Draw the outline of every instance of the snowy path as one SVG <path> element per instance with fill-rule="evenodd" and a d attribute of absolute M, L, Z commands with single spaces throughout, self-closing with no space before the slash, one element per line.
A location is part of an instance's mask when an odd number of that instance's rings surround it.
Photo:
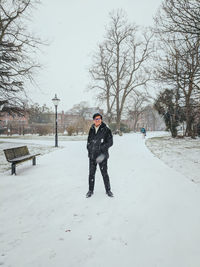
<path fill-rule="evenodd" d="M 10 267 L 126 267 L 200 267 L 200 186 L 191 182 L 182 175 L 167 166 L 154 156 L 145 146 L 141 135 L 133 134 L 114 138 L 114 145 L 110 150 L 109 171 L 114 198 L 108 198 L 105 194 L 103 183 L 99 170 L 96 175 L 95 194 L 90 198 L 86 200 L 88 169 L 88 161 L 85 141 L 62 142 L 64 147 L 38 159 L 38 165 L 32 167 L 28 164 L 24 164 L 17 169 L 18 175 L 14 177 L 7 173 L 0 176 L 0 265 Z"/>

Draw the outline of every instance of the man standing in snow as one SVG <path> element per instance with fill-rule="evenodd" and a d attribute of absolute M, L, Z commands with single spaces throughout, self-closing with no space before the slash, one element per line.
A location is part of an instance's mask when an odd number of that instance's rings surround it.
<path fill-rule="evenodd" d="M 113 139 L 111 130 L 108 128 L 104 122 L 102 122 L 102 115 L 98 113 L 97 113 L 93 115 L 93 120 L 94 124 L 90 127 L 87 143 L 87 147 L 89 159 L 89 190 L 87 194 L 86 193 L 86 197 L 91 197 L 93 193 L 95 181 L 95 176 L 97 164 L 98 162 L 100 169 L 101 173 L 103 177 L 106 193 L 109 197 L 113 197 L 113 193 L 111 191 L 109 177 L 107 171 L 107 161 L 109 157 L 108 150 L 113 144 Z"/>

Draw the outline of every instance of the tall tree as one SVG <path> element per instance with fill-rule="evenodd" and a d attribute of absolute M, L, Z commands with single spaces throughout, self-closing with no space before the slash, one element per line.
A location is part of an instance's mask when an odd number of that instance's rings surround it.
<path fill-rule="evenodd" d="M 4 104 L 2 111 L 15 112 L 20 112 L 24 107 L 24 102 L 23 98 L 25 91 L 25 80 L 33 80 L 33 72 L 39 65 L 30 55 L 37 50 L 38 46 L 41 44 L 40 40 L 29 33 L 25 22 L 34 6 L 39 3 L 39 0 L 1 0 L 0 3 L 0 70 L 0 105 Z"/>
<path fill-rule="evenodd" d="M 194 120 L 194 103 L 196 103 L 197 97 L 200 93 L 199 81 L 200 75 L 200 56 L 199 52 L 200 46 L 200 42 L 199 38 L 194 38 L 190 39 L 187 35 L 182 35 L 182 40 L 177 39 L 171 35 L 168 37 L 170 38 L 162 39 L 162 56 L 159 56 L 157 65 L 156 78 L 160 82 L 169 87 L 173 90 L 174 94 L 179 95 L 179 97 L 176 97 L 177 102 L 176 104 L 181 106 L 185 108 L 186 126 L 186 135 L 191 136 L 193 135 L 192 129 L 192 125 Z"/>
<path fill-rule="evenodd" d="M 122 116 L 126 102 L 130 94 L 134 92 L 138 88 L 146 85 L 150 78 L 150 74 L 145 65 L 151 54 L 150 43 L 152 35 L 138 33 L 138 27 L 128 23 L 126 14 L 121 10 L 110 13 L 110 23 L 107 29 L 105 39 L 99 47 L 94 59 L 90 72 L 93 82 L 91 86 L 92 89 L 97 89 L 98 93 L 98 98 L 106 103 L 108 117 L 116 116 L 117 130 L 119 130 Z"/>
<path fill-rule="evenodd" d="M 156 75 L 157 80 L 166 87 L 170 89 L 174 92 L 176 100 L 176 106 L 180 105 L 185 110 L 186 130 L 185 134 L 192 137 L 194 134 L 193 126 L 197 111 L 195 107 L 200 104 L 199 98 L 200 92 L 200 84 L 199 86 L 200 78 L 200 0 L 164 0 L 155 18 L 156 23 L 155 26 L 155 31 L 159 39 L 160 50 L 159 51 L 161 56 L 158 57 Z"/>

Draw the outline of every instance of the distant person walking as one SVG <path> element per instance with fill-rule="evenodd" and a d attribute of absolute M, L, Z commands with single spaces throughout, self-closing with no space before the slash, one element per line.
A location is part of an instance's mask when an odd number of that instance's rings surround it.
<path fill-rule="evenodd" d="M 141 129 L 141 134 L 142 132 L 144 139 L 146 135 L 146 130 L 143 126 Z"/>
<path fill-rule="evenodd" d="M 89 133 L 87 143 L 87 147 L 89 159 L 89 190 L 86 195 L 87 198 L 92 196 L 94 189 L 95 180 L 95 176 L 97 164 L 99 164 L 100 170 L 103 177 L 104 184 L 106 192 L 106 193 L 109 197 L 113 197 L 113 193 L 111 191 L 110 182 L 109 177 L 107 171 L 107 163 L 109 156 L 108 150 L 113 144 L 113 138 L 111 130 L 110 130 L 102 120 L 102 115 L 98 113 L 97 113 L 93 115 L 93 123 L 89 131 Z"/>

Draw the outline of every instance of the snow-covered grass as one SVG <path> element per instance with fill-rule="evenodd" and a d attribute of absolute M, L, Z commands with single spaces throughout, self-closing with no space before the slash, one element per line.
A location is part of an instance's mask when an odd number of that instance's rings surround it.
<path fill-rule="evenodd" d="M 10 136 L 4 135 L 0 135 L 0 140 L 5 140 L 3 139 L 10 140 L 14 139 L 21 140 L 42 140 L 46 141 L 48 140 L 53 142 L 54 139 L 55 141 L 55 136 L 53 135 L 46 135 L 44 136 L 27 134 L 28 135 L 14 135 Z M 58 139 L 61 141 L 72 141 L 85 140 L 87 139 L 87 135 L 77 135 L 73 136 L 63 135 L 58 135 Z"/>
<path fill-rule="evenodd" d="M 11 168 L 11 164 L 6 160 L 3 150 L 6 149 L 21 146 L 25 145 L 24 143 L 20 143 L 10 142 L 0 142 L 0 163 L 1 161 L 0 168 L 0 173 L 2 173 Z M 52 146 L 45 145 L 29 144 L 28 147 L 30 154 L 36 154 L 41 153 L 39 154 L 43 155 L 52 151 L 56 149 Z M 22 164 L 30 164 L 30 160 L 29 162 Z"/>
<path fill-rule="evenodd" d="M 146 144 L 150 151 L 163 161 L 169 166 L 173 168 L 177 171 L 185 175 L 189 179 L 197 183 L 200 183 L 200 138 L 194 139 L 189 138 L 177 139 L 172 138 L 168 136 L 162 136 L 158 137 L 154 137 L 150 139 L 147 139 Z"/>
<path fill-rule="evenodd" d="M 55 136 L 51 135 L 51 136 L 27 135 L 22 135 L 4 136 L 1 135 L 0 138 L 0 173 L 1 173 L 9 169 L 10 169 L 10 163 L 8 163 L 6 159 L 4 154 L 3 149 L 5 149 L 18 146 L 28 145 L 28 148 L 31 154 L 35 154 L 39 153 L 42 155 L 46 154 L 55 150 L 54 143 L 55 145 Z M 62 141 L 82 141 L 87 139 L 87 135 L 79 135 L 77 136 L 60 136 L 58 137 L 59 143 L 59 148 L 60 148 L 64 147 L 60 144 L 60 142 L 66 143 Z M 22 163 L 26 165 L 29 164 L 30 166 L 30 161 L 24 163 Z"/>
<path fill-rule="evenodd" d="M 141 134 L 127 134 L 120 137 L 114 135 L 114 146 L 110 149 L 109 170 L 112 190 L 115 198 L 110 198 L 105 194 L 102 178 L 98 169 L 96 176 L 95 192 L 91 198 L 86 199 L 85 195 L 88 189 L 88 161 L 86 147 L 86 141 L 60 141 L 61 149 L 54 149 L 54 152 L 46 154 L 39 158 L 36 166 L 27 167 L 23 164 L 17 170 L 17 176 L 11 176 L 9 170 L 0 175 L 0 265 L 8 267 L 117 267 L 200 267 L 200 262 L 200 185 L 192 182 L 179 172 L 169 167 L 149 151 Z M 39 140 L 34 140 L 35 145 L 50 145 L 51 141 Z M 16 143 L 22 142 L 28 144 L 33 144 L 33 140 L 15 140 Z"/>

